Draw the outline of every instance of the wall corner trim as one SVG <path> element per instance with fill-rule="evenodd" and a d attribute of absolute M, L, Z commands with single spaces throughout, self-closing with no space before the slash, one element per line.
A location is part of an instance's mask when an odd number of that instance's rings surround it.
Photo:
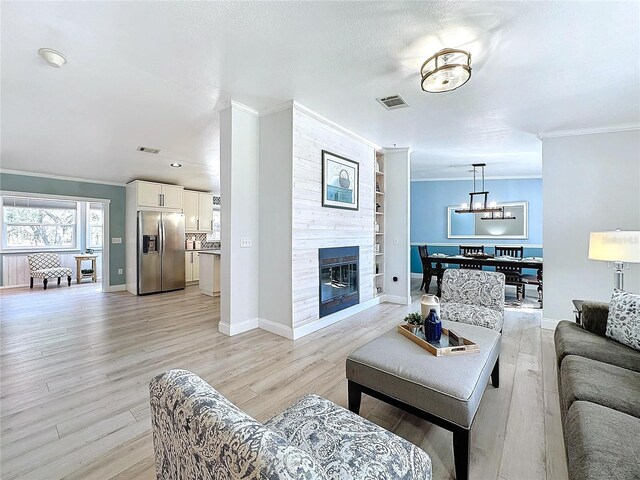
<path fill-rule="evenodd" d="M 253 329 L 258 328 L 259 318 L 252 318 L 242 322 L 231 324 L 224 322 L 219 322 L 219 331 L 224 334 L 228 336 L 233 336 Z"/>
<path fill-rule="evenodd" d="M 278 323 L 264 318 L 258 318 L 258 324 L 259 328 L 270 332 L 283 337 L 293 340 L 294 338 L 294 332 L 292 328 Z"/>

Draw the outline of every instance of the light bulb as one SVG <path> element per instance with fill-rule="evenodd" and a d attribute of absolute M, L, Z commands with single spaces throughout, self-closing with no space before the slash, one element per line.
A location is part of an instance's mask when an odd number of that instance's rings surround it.
<path fill-rule="evenodd" d="M 511 216 L 511 212 L 509 211 L 507 211 L 505 215 L 505 217 L 510 218 Z"/>
<path fill-rule="evenodd" d="M 466 203 L 462 203 L 461 208 L 463 210 L 467 210 L 468 208 L 468 204 Z"/>
<path fill-rule="evenodd" d="M 495 201 L 493 201 L 489 203 L 489 207 L 492 208 L 496 208 L 497 204 Z"/>
<path fill-rule="evenodd" d="M 479 209 L 481 208 L 481 204 L 480 202 L 476 202 L 474 205 L 474 209 Z"/>

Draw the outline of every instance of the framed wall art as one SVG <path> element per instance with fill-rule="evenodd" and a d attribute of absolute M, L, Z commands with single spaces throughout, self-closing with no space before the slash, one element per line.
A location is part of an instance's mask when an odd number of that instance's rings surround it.
<path fill-rule="evenodd" d="M 355 210 L 359 210 L 359 164 L 356 162 L 324 150 L 322 150 L 322 206 L 326 207 Z"/>

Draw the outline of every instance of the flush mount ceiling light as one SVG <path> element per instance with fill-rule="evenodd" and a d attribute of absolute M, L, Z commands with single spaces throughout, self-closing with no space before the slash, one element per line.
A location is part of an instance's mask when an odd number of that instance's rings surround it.
<path fill-rule="evenodd" d="M 52 49 L 46 48 L 42 48 L 38 50 L 38 54 L 46 61 L 48 65 L 54 68 L 59 68 L 66 64 L 67 60 L 65 56 L 59 52 Z"/>
<path fill-rule="evenodd" d="M 465 84 L 471 77 L 470 53 L 463 50 L 446 48 L 440 51 L 425 61 L 421 68 L 421 87 L 423 91 L 431 93 L 440 93 L 454 90 Z"/>
<path fill-rule="evenodd" d="M 170 164 L 171 167 L 178 168 L 182 167 L 182 164 L 177 162 L 175 162 Z"/>

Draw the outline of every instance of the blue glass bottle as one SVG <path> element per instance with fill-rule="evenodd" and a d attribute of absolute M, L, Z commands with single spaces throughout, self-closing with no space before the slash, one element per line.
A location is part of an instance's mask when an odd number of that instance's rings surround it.
<path fill-rule="evenodd" d="M 435 309 L 430 309 L 430 313 L 428 315 L 425 319 L 424 324 L 424 329 L 426 340 L 430 342 L 439 342 L 441 338 L 442 330 L 442 325 L 438 315 L 437 314 Z"/>

